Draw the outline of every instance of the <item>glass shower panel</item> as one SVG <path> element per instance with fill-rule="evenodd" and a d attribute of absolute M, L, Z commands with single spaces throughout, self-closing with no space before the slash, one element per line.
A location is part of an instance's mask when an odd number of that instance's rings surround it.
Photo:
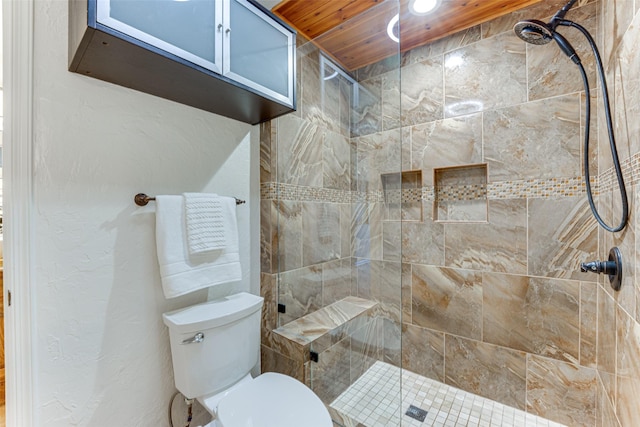
<path fill-rule="evenodd" d="M 299 44 L 297 62 L 300 99 L 298 113 L 278 119 L 277 128 L 277 255 L 277 297 L 279 308 L 277 333 L 296 337 L 304 380 L 328 407 L 334 420 L 341 424 L 401 426 L 401 413 L 406 412 L 401 397 L 402 264 L 401 259 L 402 179 L 402 135 L 400 123 L 400 60 L 399 45 L 387 38 L 387 26 L 398 12 L 398 4 L 386 2 L 353 19 L 372 17 L 367 24 L 381 34 L 389 47 L 384 57 L 367 66 L 348 70 L 348 58 L 357 56 L 364 41 L 345 39 L 341 46 L 351 46 L 343 51 L 329 51 L 329 41 L 347 37 L 339 32 L 356 24 L 349 22 L 311 42 Z"/>

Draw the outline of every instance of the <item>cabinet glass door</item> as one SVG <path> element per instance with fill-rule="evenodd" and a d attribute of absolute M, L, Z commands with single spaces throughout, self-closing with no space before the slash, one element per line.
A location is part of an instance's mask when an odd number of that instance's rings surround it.
<path fill-rule="evenodd" d="M 97 22 L 106 26 L 217 73 L 222 73 L 222 0 L 192 0 L 186 1 L 164 0 L 97 0 Z"/>
<path fill-rule="evenodd" d="M 229 0 L 228 19 L 229 27 L 225 29 L 224 74 L 232 79 L 252 88 L 280 102 L 293 106 L 294 37 L 292 33 L 288 31 L 258 8 L 245 0 Z"/>

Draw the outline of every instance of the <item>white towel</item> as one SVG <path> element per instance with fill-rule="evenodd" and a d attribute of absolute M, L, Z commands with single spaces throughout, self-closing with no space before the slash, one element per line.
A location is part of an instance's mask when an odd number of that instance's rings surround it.
<path fill-rule="evenodd" d="M 221 199 L 217 194 L 195 193 L 184 193 L 185 220 L 188 248 L 190 254 L 197 254 L 211 251 L 224 249 L 226 246 L 226 240 L 225 229 L 228 225 L 225 220 L 225 216 L 222 210 Z"/>
<path fill-rule="evenodd" d="M 235 215 L 236 209 L 235 198 L 221 197 L 221 204 L 224 217 L 227 224 L 225 229 L 226 245 L 225 249 L 202 254 L 190 255 L 187 248 L 184 212 L 184 198 L 180 196 L 156 196 L 156 237 L 157 251 L 163 290 L 166 298 L 172 298 L 215 285 L 241 280 L 242 276 L 239 259 L 237 220 Z"/>

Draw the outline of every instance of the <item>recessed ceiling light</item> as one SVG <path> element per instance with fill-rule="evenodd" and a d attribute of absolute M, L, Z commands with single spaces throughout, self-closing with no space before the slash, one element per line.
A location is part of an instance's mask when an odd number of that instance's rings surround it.
<path fill-rule="evenodd" d="M 409 9 L 412 14 L 420 16 L 422 15 L 426 15 L 430 13 L 436 9 L 440 4 L 442 0 L 410 0 L 409 5 Z"/>
<path fill-rule="evenodd" d="M 399 43 L 399 39 L 397 35 L 395 34 L 397 25 L 399 20 L 399 14 L 396 14 L 389 22 L 387 28 L 387 33 L 388 35 L 394 42 Z"/>

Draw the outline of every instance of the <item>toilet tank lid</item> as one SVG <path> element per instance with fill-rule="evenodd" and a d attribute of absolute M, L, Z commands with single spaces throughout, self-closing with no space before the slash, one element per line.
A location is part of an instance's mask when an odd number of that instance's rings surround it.
<path fill-rule="evenodd" d="M 242 292 L 237 294 L 199 304 L 185 308 L 176 310 L 163 314 L 164 323 L 172 330 L 182 333 L 187 333 L 216 327 L 227 324 L 248 316 L 253 313 L 261 309 L 263 302 L 263 298 L 249 293 Z"/>

